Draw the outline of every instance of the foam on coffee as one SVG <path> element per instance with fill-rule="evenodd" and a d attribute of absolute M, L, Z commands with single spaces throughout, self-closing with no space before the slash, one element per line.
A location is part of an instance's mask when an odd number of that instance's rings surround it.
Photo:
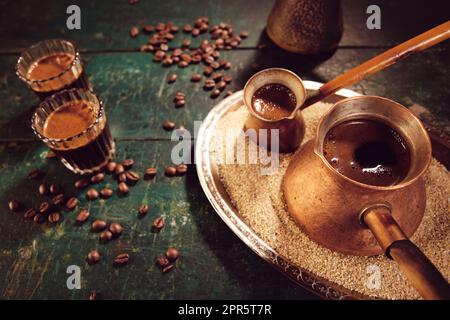
<path fill-rule="evenodd" d="M 294 93 L 287 87 L 281 84 L 275 83 L 269 83 L 256 90 L 252 97 L 252 108 L 256 113 L 265 119 L 272 120 L 277 120 L 289 116 L 296 107 L 296 98 Z"/>

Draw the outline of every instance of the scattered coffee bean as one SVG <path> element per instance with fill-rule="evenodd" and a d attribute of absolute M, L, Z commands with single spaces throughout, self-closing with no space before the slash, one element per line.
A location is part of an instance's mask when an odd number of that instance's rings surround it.
<path fill-rule="evenodd" d="M 173 74 L 169 75 L 169 76 L 167 80 L 168 83 L 170 84 L 175 82 L 177 78 L 177 75 L 176 74 Z"/>
<path fill-rule="evenodd" d="M 212 73 L 211 77 L 215 82 L 219 82 L 222 78 L 223 77 L 222 73 L 218 72 L 213 72 L 215 73 Z"/>
<path fill-rule="evenodd" d="M 100 196 L 105 199 L 110 198 L 112 196 L 113 192 L 113 190 L 109 188 L 105 188 L 107 187 L 103 188 L 100 192 Z"/>
<path fill-rule="evenodd" d="M 95 220 L 91 225 L 93 233 L 94 232 L 99 232 L 105 229 L 106 229 L 107 225 L 106 221 L 102 220 Z"/>
<path fill-rule="evenodd" d="M 215 81 L 210 79 L 206 79 L 208 80 L 205 80 L 204 85 L 204 89 L 206 90 L 210 90 L 214 88 L 215 86 Z"/>
<path fill-rule="evenodd" d="M 213 68 L 212 68 L 208 66 L 204 68 L 203 73 L 205 76 L 210 76 L 213 72 Z"/>
<path fill-rule="evenodd" d="M 184 39 L 182 42 L 182 47 L 187 48 L 191 45 L 191 40 L 189 39 Z"/>
<path fill-rule="evenodd" d="M 97 190 L 92 188 L 90 189 L 86 192 L 86 196 L 88 200 L 92 201 L 97 199 L 99 196 L 99 194 Z"/>
<path fill-rule="evenodd" d="M 232 79 L 232 77 L 228 75 L 225 75 L 223 78 L 223 82 L 224 80 L 227 84 L 230 83 L 231 83 Z"/>
<path fill-rule="evenodd" d="M 127 176 L 125 172 L 121 173 L 118 177 L 118 181 L 121 182 L 126 182 L 127 178 Z"/>
<path fill-rule="evenodd" d="M 178 108 L 184 107 L 185 105 L 185 100 L 178 100 L 175 102 L 175 106 Z"/>
<path fill-rule="evenodd" d="M 106 171 L 111 174 L 112 172 L 113 174 L 116 168 L 116 164 L 117 166 L 116 162 L 109 162 L 106 167 Z"/>
<path fill-rule="evenodd" d="M 89 180 L 86 178 L 82 178 L 78 180 L 74 183 L 75 188 L 79 189 L 83 189 L 89 184 Z"/>
<path fill-rule="evenodd" d="M 44 174 L 41 170 L 37 169 L 34 169 L 27 174 L 27 178 L 30 180 L 36 180 L 42 178 Z"/>
<path fill-rule="evenodd" d="M 90 214 L 90 212 L 86 209 L 84 209 L 79 212 L 76 218 L 76 222 L 80 223 L 84 223 L 89 218 Z"/>
<path fill-rule="evenodd" d="M 60 214 L 57 212 L 52 212 L 52 213 L 48 215 L 48 222 L 52 224 L 57 223 L 60 219 Z"/>
<path fill-rule="evenodd" d="M 183 68 L 187 67 L 189 64 L 189 63 L 183 60 L 178 63 L 178 67 Z"/>
<path fill-rule="evenodd" d="M 183 28 L 183 32 L 188 33 L 192 32 L 192 28 L 193 29 L 191 25 L 190 24 L 186 24 Z"/>
<path fill-rule="evenodd" d="M 174 129 L 175 127 L 175 123 L 171 121 L 167 120 L 163 123 L 163 127 L 166 131 L 170 131 Z"/>
<path fill-rule="evenodd" d="M 169 260 L 173 262 L 174 261 L 179 257 L 179 253 L 177 249 L 173 247 L 169 247 L 166 253 L 166 255 Z"/>
<path fill-rule="evenodd" d="M 47 218 L 47 215 L 42 213 L 37 213 L 34 217 L 33 219 L 35 223 L 41 224 L 45 222 Z"/>
<path fill-rule="evenodd" d="M 147 179 L 151 179 L 156 175 L 157 171 L 157 169 L 153 167 L 150 167 L 145 170 L 145 175 L 143 176 Z"/>
<path fill-rule="evenodd" d="M 119 192 L 123 195 L 125 195 L 129 193 L 129 189 L 126 183 L 124 182 L 120 182 L 118 188 L 119 188 Z"/>
<path fill-rule="evenodd" d="M 165 52 L 168 51 L 169 48 L 167 44 L 163 43 L 160 45 L 160 50 L 165 51 Z"/>
<path fill-rule="evenodd" d="M 136 172 L 132 171 L 128 171 L 127 173 L 126 171 L 126 181 L 129 185 L 133 185 L 137 183 L 139 181 L 140 177 L 140 175 Z"/>
<path fill-rule="evenodd" d="M 165 273 L 169 272 L 170 271 L 174 268 L 174 265 L 170 264 L 169 265 L 163 268 L 162 272 Z"/>
<path fill-rule="evenodd" d="M 179 164 L 178 166 L 177 164 L 176 171 L 178 175 L 183 175 L 187 172 L 188 166 L 185 164 Z"/>
<path fill-rule="evenodd" d="M 29 220 L 33 219 L 36 214 L 38 213 L 36 209 L 32 208 L 31 208 L 27 210 L 26 210 L 24 214 L 24 219 Z"/>
<path fill-rule="evenodd" d="M 245 38 L 247 38 L 249 34 L 247 31 L 243 31 L 239 33 L 239 36 L 244 39 Z"/>
<path fill-rule="evenodd" d="M 109 227 L 109 231 L 112 233 L 113 237 L 117 237 L 120 236 L 123 231 L 123 229 L 122 225 L 116 222 L 113 222 Z"/>
<path fill-rule="evenodd" d="M 221 91 L 218 89 L 214 89 L 211 93 L 211 98 L 217 98 L 220 94 Z"/>
<path fill-rule="evenodd" d="M 76 208 L 78 204 L 78 199 L 74 197 L 70 197 L 67 201 L 66 203 L 66 207 L 68 210 L 72 210 Z"/>
<path fill-rule="evenodd" d="M 139 34 L 139 29 L 137 27 L 133 26 L 130 30 L 130 36 L 133 38 L 137 37 Z"/>
<path fill-rule="evenodd" d="M 39 207 L 39 212 L 43 214 L 47 213 L 50 210 L 51 206 L 48 202 L 44 201 L 46 202 L 41 203 L 41 205 Z"/>
<path fill-rule="evenodd" d="M 57 157 L 56 153 L 52 151 L 48 151 L 45 157 L 47 159 L 52 159 L 57 158 Z"/>
<path fill-rule="evenodd" d="M 216 86 L 217 89 L 221 91 L 225 89 L 227 85 L 227 83 L 226 82 L 222 80 L 223 81 L 219 81 Z"/>
<path fill-rule="evenodd" d="M 226 70 L 230 69 L 231 67 L 231 63 L 227 61 L 223 66 L 222 64 L 222 68 Z"/>
<path fill-rule="evenodd" d="M 196 73 L 194 73 L 193 75 L 192 73 L 191 80 L 193 82 L 197 82 L 201 80 L 202 76 L 200 74 Z"/>
<path fill-rule="evenodd" d="M 64 203 L 65 199 L 64 194 L 61 193 L 57 195 L 52 198 L 52 203 L 57 206 L 62 205 Z"/>
<path fill-rule="evenodd" d="M 109 242 L 112 238 L 113 237 L 112 233 L 108 230 L 105 230 L 100 233 L 99 238 L 101 243 L 105 243 Z"/>
<path fill-rule="evenodd" d="M 153 220 L 152 227 L 154 230 L 159 232 L 164 226 L 165 223 L 163 218 L 162 217 L 158 217 Z"/>
<path fill-rule="evenodd" d="M 61 188 L 58 184 L 54 183 L 52 183 L 49 188 L 50 193 L 53 195 L 59 194 L 61 192 Z"/>
<path fill-rule="evenodd" d="M 124 169 L 129 170 L 134 164 L 134 160 L 132 158 L 128 158 L 122 161 L 122 166 L 123 164 Z"/>
<path fill-rule="evenodd" d="M 48 191 L 46 185 L 44 184 L 40 184 L 38 188 L 38 191 L 40 195 L 46 195 Z"/>
<path fill-rule="evenodd" d="M 8 207 L 10 211 L 15 212 L 19 211 L 21 207 L 21 205 L 18 201 L 14 200 L 10 200 L 8 203 Z"/>
<path fill-rule="evenodd" d="M 147 25 L 143 27 L 142 30 L 143 32 L 148 34 L 154 32 L 155 30 L 154 26 L 152 25 Z"/>
<path fill-rule="evenodd" d="M 117 175 L 117 176 L 124 172 L 125 170 L 123 165 L 121 164 L 117 164 L 114 171 L 115 175 Z"/>
<path fill-rule="evenodd" d="M 93 250 L 89 252 L 86 258 L 87 263 L 91 265 L 94 264 L 98 263 L 101 259 L 101 257 L 100 253 L 96 250 Z"/>
<path fill-rule="evenodd" d="M 172 177 L 176 175 L 176 168 L 172 166 L 167 166 L 169 167 L 166 167 L 165 171 L 165 175 L 168 177 Z"/>
<path fill-rule="evenodd" d="M 138 213 L 140 217 L 144 217 L 148 213 L 149 209 L 148 205 L 144 204 L 142 204 L 139 209 L 138 212 Z"/>
<path fill-rule="evenodd" d="M 181 92 L 177 92 L 175 95 L 174 101 L 177 102 L 175 101 L 181 100 L 185 100 L 185 94 Z"/>
<path fill-rule="evenodd" d="M 103 174 L 105 173 L 99 173 L 91 177 L 91 182 L 94 183 L 98 183 L 104 180 L 105 175 Z"/>
<path fill-rule="evenodd" d="M 197 37 L 200 33 L 200 30 L 197 28 L 193 28 L 192 31 L 192 35 L 193 37 Z"/>
<path fill-rule="evenodd" d="M 122 266 L 128 263 L 129 259 L 130 258 L 128 253 L 122 253 L 118 255 L 114 258 L 114 265 L 117 266 Z"/>
<path fill-rule="evenodd" d="M 156 264 L 160 267 L 163 268 L 167 267 L 170 263 L 167 257 L 163 255 L 159 255 L 156 260 Z"/>

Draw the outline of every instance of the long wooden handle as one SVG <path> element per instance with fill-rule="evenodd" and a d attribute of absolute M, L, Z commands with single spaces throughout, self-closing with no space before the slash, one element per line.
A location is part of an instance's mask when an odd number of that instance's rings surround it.
<path fill-rule="evenodd" d="M 365 211 L 362 216 L 363 223 L 370 229 L 388 257 L 394 259 L 411 284 L 424 299 L 441 299 L 450 300 L 450 285 L 429 259 L 422 253 L 420 249 L 416 246 L 408 239 L 392 216 L 389 208 L 385 206 L 375 206 Z"/>
<path fill-rule="evenodd" d="M 360 81 L 368 76 L 377 72 L 391 65 L 415 52 L 419 52 L 424 50 L 449 38 L 450 36 L 450 20 L 419 35 L 401 44 L 394 47 L 375 57 L 352 69 L 321 86 L 317 93 L 307 98 L 301 108 L 304 109 L 330 95 L 340 89 L 351 85 Z"/>

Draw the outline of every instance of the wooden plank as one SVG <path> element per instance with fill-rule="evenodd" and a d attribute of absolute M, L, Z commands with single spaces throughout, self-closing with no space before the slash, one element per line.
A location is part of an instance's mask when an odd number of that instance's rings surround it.
<path fill-rule="evenodd" d="M 133 169 L 141 173 L 149 165 L 157 166 L 159 173 L 152 181 L 139 181 L 127 197 L 120 198 L 115 194 L 109 200 L 97 200 L 90 203 L 84 198 L 84 192 L 78 192 L 73 186 L 76 176 L 65 169 L 59 161 L 44 159 L 46 148 L 39 143 L 0 143 L 0 215 L 2 219 L 0 226 L 0 288 L 0 299 L 86 299 L 91 289 L 100 291 L 104 299 L 213 299 L 266 298 L 270 299 L 289 298 L 294 299 L 314 297 L 279 274 L 254 254 L 232 233 L 215 213 L 198 184 L 195 172 L 191 166 L 186 177 L 165 178 L 162 173 L 166 165 L 170 164 L 170 153 L 173 143 L 152 141 L 140 142 L 118 142 L 117 160 L 132 156 L 136 162 Z M 63 220 L 54 226 L 22 220 L 23 212 L 12 213 L 7 210 L 7 203 L 10 198 L 20 199 L 26 207 L 38 205 L 45 199 L 36 192 L 40 181 L 30 181 L 25 178 L 28 170 L 40 167 L 46 174 L 44 180 L 48 182 L 61 182 L 65 194 L 77 196 L 81 203 L 75 212 L 62 211 Z M 120 222 L 124 227 L 124 233 L 117 239 L 103 245 L 98 243 L 98 235 L 90 231 L 90 223 L 98 218 Z M 164 275 L 154 263 L 157 255 L 165 252 L 168 246 L 175 246 L 180 249 L 181 255 L 174 270 Z M 66 286 L 67 275 L 66 270 L 69 265 L 78 265 L 81 269 L 82 289 L 69 291 Z M 112 266 L 113 257 L 120 252 L 128 252 L 132 258 L 127 266 L 118 269 Z M 104 258 L 99 264 L 88 266 L 84 260 L 88 252 L 96 247 Z M 76 212 L 82 208 L 89 208 L 91 215 L 88 222 L 81 226 L 75 224 Z M 158 216 L 163 216 L 167 224 L 159 234 L 151 233 L 151 221 Z M 137 216 L 137 209 L 144 202 L 150 206 L 150 214 L 139 220 Z M 98 190 L 106 185 L 116 188 L 112 178 L 107 176 L 105 181 L 95 186 Z"/>
<path fill-rule="evenodd" d="M 141 1 L 135 5 L 129 5 L 126 0 L 93 1 L 85 0 L 61 0 L 45 6 L 38 0 L 16 0 L 0 2 L 0 18 L 3 22 L 0 28 L 0 52 L 18 52 L 40 40 L 57 37 L 74 39 L 83 50 L 134 50 L 147 40 L 144 36 L 132 40 L 128 35 L 130 27 L 134 25 L 140 26 L 171 21 L 181 26 L 187 23 L 191 23 L 200 16 L 208 16 L 213 24 L 223 21 L 232 23 L 236 30 L 250 30 L 250 37 L 244 41 L 243 46 L 255 48 L 260 42 L 270 42 L 264 32 L 267 17 L 274 1 L 249 0 L 245 1 L 233 0 L 200 1 L 193 0 Z M 376 2 L 381 7 L 382 19 L 381 30 L 368 30 L 366 26 L 367 15 L 366 8 L 373 3 L 369 0 L 343 0 L 344 31 L 340 46 L 392 46 L 416 35 L 448 19 L 450 2 L 433 0 L 425 2 L 418 0 L 407 0 L 395 1 L 381 0 Z M 82 23 L 81 30 L 71 31 L 66 28 L 66 8 L 72 3 L 80 6 L 82 14 Z M 174 46 L 185 37 L 180 35 L 173 42 Z M 193 44 L 198 44 L 202 37 L 198 37 Z"/>
<path fill-rule="evenodd" d="M 200 83 L 190 83 L 190 75 L 194 72 L 201 72 L 203 67 L 199 65 L 183 69 L 176 67 L 166 68 L 152 62 L 150 53 L 130 53 L 84 54 L 88 75 L 97 93 L 102 97 L 113 134 L 117 138 L 155 138 L 170 139 L 170 133 L 164 131 L 161 127 L 163 120 L 170 119 L 192 131 L 195 120 L 201 121 L 209 111 L 222 98 L 211 99 Z M 450 71 L 446 64 L 450 59 L 450 43 L 444 43 L 432 50 L 415 55 L 353 86 L 352 89 L 362 93 L 388 97 L 408 106 L 414 103 L 426 106 L 437 120 L 436 125 L 445 129 L 449 127 L 450 112 L 447 106 L 450 89 L 446 84 L 450 76 Z M 287 53 L 279 49 L 268 50 L 244 50 L 223 52 L 222 56 L 233 63 L 232 70 L 225 72 L 235 78 L 229 88 L 234 89 L 241 89 L 249 77 L 260 68 L 275 67 L 283 67 L 293 70 L 305 79 L 326 82 L 339 74 L 380 53 L 381 49 L 341 49 L 326 60 L 314 59 Z M 3 97 L 0 118 L 0 140 L 34 139 L 30 126 L 30 120 L 33 109 L 39 100 L 17 78 L 13 70 L 16 56 L 2 56 L 0 60 L 0 68 L 3 72 L 0 82 L 0 93 Z M 186 93 L 186 108 L 176 109 L 172 101 L 174 95 L 178 90 Z M 169 73 L 176 73 L 178 78 L 175 84 L 166 84 L 166 78 Z"/>

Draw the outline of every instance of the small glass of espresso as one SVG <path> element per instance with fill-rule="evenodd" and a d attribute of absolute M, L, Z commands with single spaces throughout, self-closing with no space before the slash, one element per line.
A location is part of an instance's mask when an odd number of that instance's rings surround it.
<path fill-rule="evenodd" d="M 16 65 L 16 75 L 23 81 L 36 93 L 38 97 L 42 100 L 60 90 L 74 88 L 84 88 L 90 90 L 89 84 L 85 76 L 83 67 L 79 53 L 72 42 L 66 40 L 54 39 L 40 41 L 23 52 L 19 58 Z"/>
<path fill-rule="evenodd" d="M 40 103 L 32 118 L 32 128 L 35 134 L 43 141 L 56 153 L 66 167 L 77 174 L 90 174 L 100 170 L 111 160 L 115 151 L 115 146 L 107 123 L 104 109 L 100 100 L 93 92 L 83 89 L 74 89 L 61 91 L 49 97 Z"/>

